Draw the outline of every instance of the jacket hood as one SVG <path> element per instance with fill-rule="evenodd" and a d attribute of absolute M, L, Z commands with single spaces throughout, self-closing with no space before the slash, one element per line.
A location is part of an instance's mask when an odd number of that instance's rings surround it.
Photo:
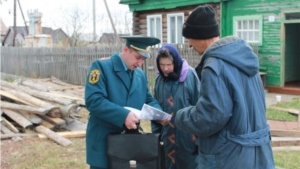
<path fill-rule="evenodd" d="M 208 57 L 213 57 L 221 59 L 226 62 L 236 67 L 243 72 L 249 76 L 253 76 L 257 74 L 259 70 L 259 64 L 257 55 L 255 54 L 249 44 L 243 40 L 237 37 L 230 36 L 221 39 L 215 42 L 206 50 L 200 63 L 200 65 L 204 65 L 203 64 Z"/>

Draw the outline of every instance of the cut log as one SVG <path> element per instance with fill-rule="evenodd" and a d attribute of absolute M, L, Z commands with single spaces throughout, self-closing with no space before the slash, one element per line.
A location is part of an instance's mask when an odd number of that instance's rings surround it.
<path fill-rule="evenodd" d="M 60 110 L 57 106 L 52 105 L 49 103 L 43 101 L 26 93 L 5 87 L 2 88 L 7 92 L 8 92 L 16 97 L 22 99 L 20 100 L 25 100 L 30 103 L 30 106 L 34 105 L 34 107 L 42 107 L 48 109 L 49 109 L 49 113 L 48 111 L 49 116 L 54 117 L 61 117 Z"/>
<path fill-rule="evenodd" d="M 270 108 L 282 111 L 284 111 L 294 114 L 299 115 L 300 110 L 291 108 L 284 108 L 272 106 L 270 107 L 268 108 Z"/>
<path fill-rule="evenodd" d="M 39 91 L 48 92 L 48 90 L 42 86 L 40 86 L 35 83 L 31 81 L 26 80 L 20 83 L 23 85 Z"/>
<path fill-rule="evenodd" d="M 55 133 L 65 138 L 82 138 L 86 136 L 86 130 L 81 130 L 83 131 L 79 131 L 63 132 L 57 132 Z M 40 134 L 39 135 L 38 134 L 39 138 L 48 138 L 44 135 Z"/>
<path fill-rule="evenodd" d="M 50 91 L 50 92 L 47 93 L 50 95 L 51 95 L 64 98 L 75 100 L 81 101 L 85 101 L 84 100 L 83 98 L 75 97 L 67 95 L 59 94 L 60 93 L 55 93 Z"/>
<path fill-rule="evenodd" d="M 1 139 L 4 139 L 16 137 L 35 137 L 39 135 L 37 134 L 30 134 L 18 133 L 15 133 L 11 134 L 1 134 Z M 45 136 L 44 136 L 45 138 L 47 137 Z"/>
<path fill-rule="evenodd" d="M 7 102 L 2 101 L 1 105 L 2 109 L 7 109 L 14 110 L 18 111 L 19 110 L 24 112 L 37 114 L 40 115 L 44 115 L 49 112 L 49 110 L 45 108 L 38 108 L 25 105 L 21 105 Z"/>
<path fill-rule="evenodd" d="M 73 103 L 76 102 L 69 99 L 58 97 L 54 97 L 56 96 L 51 95 L 47 92 L 37 91 L 26 87 L 21 85 L 15 85 L 11 83 L 7 82 L 1 80 L 1 85 L 18 91 L 21 91 L 35 97 L 52 102 L 58 103 L 64 105 L 68 105 Z"/>
<path fill-rule="evenodd" d="M 54 109 L 49 110 L 49 112 L 45 115 L 47 115 L 54 118 L 58 118 L 62 117 L 62 113 L 60 109 L 58 108 Z"/>
<path fill-rule="evenodd" d="M 12 131 L 2 123 L 1 124 L 1 131 L 5 134 L 14 134 L 14 132 Z"/>
<path fill-rule="evenodd" d="M 6 127 L 7 125 L 7 129 L 8 128 L 15 133 L 19 133 L 19 130 L 13 125 L 3 117 L 0 117 L 1 120 L 0 120 Z"/>
<path fill-rule="evenodd" d="M 77 107 L 78 109 L 78 105 L 74 104 L 69 104 L 71 105 L 60 106 L 60 111 L 61 109 L 62 116 L 68 116 L 72 113 L 76 113 Z"/>
<path fill-rule="evenodd" d="M 53 89 L 51 89 L 55 91 L 62 90 L 60 91 L 66 90 L 79 89 L 80 89 L 84 86 L 71 86 L 69 87 L 62 87 Z"/>
<path fill-rule="evenodd" d="M 56 127 L 61 128 L 65 126 L 66 125 L 66 121 L 60 118 L 53 118 L 46 115 L 47 116 L 43 116 L 39 115 L 39 117 L 48 122 L 52 124 Z"/>
<path fill-rule="evenodd" d="M 41 133 L 45 135 L 49 138 L 60 144 L 60 145 L 67 146 L 73 143 L 69 140 L 57 134 L 51 130 L 41 125 L 35 128 L 37 132 Z"/>
<path fill-rule="evenodd" d="M 27 127 L 32 125 L 32 123 L 27 119 L 23 116 L 17 112 L 12 110 L 7 109 L 3 109 L 4 113 L 5 114 L 9 117 L 14 121 L 24 128 L 28 128 Z"/>
<path fill-rule="evenodd" d="M 1 90 L 0 93 L 1 95 L 11 99 L 17 102 L 22 103 L 26 105 L 27 105 L 31 106 L 36 107 L 33 103 L 32 105 L 31 103 L 16 97 L 16 96 L 13 95 L 3 90 Z"/>
<path fill-rule="evenodd" d="M 272 136 L 281 137 L 300 137 L 300 130 L 276 130 L 272 129 L 274 130 L 271 129 L 270 131 Z"/>
<path fill-rule="evenodd" d="M 35 114 L 25 112 L 21 111 L 17 111 L 21 113 L 19 114 L 21 114 L 28 120 L 32 123 L 35 124 L 40 124 L 42 121 L 42 119 L 38 116 Z"/>

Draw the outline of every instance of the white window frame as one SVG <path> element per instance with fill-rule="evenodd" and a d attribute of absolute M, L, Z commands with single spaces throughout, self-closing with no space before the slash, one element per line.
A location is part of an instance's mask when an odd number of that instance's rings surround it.
<path fill-rule="evenodd" d="M 152 18 L 156 19 L 159 18 L 160 20 L 160 26 L 161 24 L 160 29 L 160 37 L 157 36 L 157 31 L 155 28 L 154 32 L 155 30 L 155 37 L 159 38 L 162 42 L 162 15 L 147 15 L 147 36 L 151 36 L 150 33 L 151 32 L 150 27 L 151 29 L 150 23 L 150 19 L 154 19 Z M 156 24 L 156 22 L 154 23 Z M 155 26 L 156 29 L 156 25 Z"/>
<path fill-rule="evenodd" d="M 260 15 L 249 15 L 245 16 L 234 16 L 233 19 L 233 34 L 236 36 L 241 38 L 245 40 L 250 44 L 257 44 L 260 46 L 262 45 L 263 23 L 263 17 Z M 250 22 L 254 23 L 256 22 L 254 21 L 258 21 L 258 28 L 255 28 L 255 23 L 251 29 L 249 26 L 251 24 L 249 24 Z M 254 34 L 257 33 L 258 31 L 258 38 L 257 40 L 255 39 L 249 39 L 250 36 L 248 35 L 252 34 L 253 36 L 253 38 L 255 37 Z M 238 28 L 238 23 L 241 22 L 241 29 Z M 244 27 L 244 23 L 246 23 L 247 27 L 245 29 Z M 242 37 L 245 35 L 247 37 Z M 240 35 L 239 33 L 240 31 Z"/>
<path fill-rule="evenodd" d="M 183 21 L 182 25 L 185 22 L 184 13 L 174 13 L 170 14 L 167 14 L 167 37 L 168 43 L 172 43 L 171 40 L 171 26 L 170 17 L 174 17 L 174 16 L 176 17 L 175 21 L 175 25 L 177 25 L 177 17 L 180 16 L 182 17 L 182 23 Z M 176 26 L 175 31 L 176 32 L 175 39 L 175 44 L 183 44 L 185 43 L 185 39 L 184 38 L 181 34 L 181 33 L 180 31 L 180 36 L 182 36 L 182 42 L 178 43 L 178 29 Z M 182 26 L 181 24 L 181 28 L 182 30 Z"/>

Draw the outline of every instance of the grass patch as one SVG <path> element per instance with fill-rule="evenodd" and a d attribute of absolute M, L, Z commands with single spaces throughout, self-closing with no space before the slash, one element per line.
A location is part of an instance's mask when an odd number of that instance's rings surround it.
<path fill-rule="evenodd" d="M 283 151 L 279 152 L 273 152 L 274 156 L 275 164 L 275 166 L 280 167 L 286 169 L 294 169 L 299 168 L 300 164 L 300 152 L 298 151 Z M 291 114 L 287 112 L 278 110 L 271 108 L 267 108 L 267 119 L 270 120 L 274 120 L 293 121 L 297 121 L 298 117 L 297 115 Z M 280 102 L 271 106 L 279 107 L 284 108 L 291 108 L 300 109 L 300 97 L 295 97 L 292 101 L 288 102 Z"/>
<path fill-rule="evenodd" d="M 278 110 L 271 108 L 267 108 L 267 119 L 270 120 L 275 120 L 292 121 L 297 121 L 298 117 L 297 115 L 291 114 L 285 111 Z M 300 109 L 300 97 L 297 97 L 292 100 L 293 101 L 287 102 L 282 102 L 272 105 L 272 106 L 284 108 L 291 108 Z"/>
<path fill-rule="evenodd" d="M 298 151 L 283 151 L 281 152 L 274 152 L 275 165 L 285 169 L 295 169 L 299 168 L 300 164 L 300 152 Z"/>
<path fill-rule="evenodd" d="M 86 169 L 90 168 L 85 161 L 86 150 L 85 145 L 85 139 L 83 138 L 69 139 L 74 143 L 66 147 L 64 147 L 48 139 L 28 138 L 24 138 L 23 141 L 17 142 L 4 142 L 2 146 L 12 146 L 15 148 L 4 148 L 7 150 L 1 150 L 1 154 L 2 158 L 1 163 L 1 169 L 29 169 L 33 168 L 50 169 L 56 168 L 63 169 L 75 168 Z"/>

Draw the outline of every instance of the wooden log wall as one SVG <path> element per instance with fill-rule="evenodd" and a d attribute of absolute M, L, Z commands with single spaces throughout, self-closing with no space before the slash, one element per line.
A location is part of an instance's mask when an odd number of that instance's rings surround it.
<path fill-rule="evenodd" d="M 194 10 L 198 5 L 192 5 L 194 6 L 189 6 L 176 8 L 170 9 L 162 9 L 147 11 L 141 11 L 133 12 L 133 20 L 132 31 L 134 35 L 142 35 L 147 36 L 147 15 L 162 15 L 162 39 L 161 39 L 163 43 L 167 43 L 167 14 L 176 13 L 183 13 L 184 15 L 184 20 L 186 20 L 192 10 Z M 220 4 L 218 3 L 211 3 L 210 5 L 215 9 L 217 22 L 220 24 Z"/>

